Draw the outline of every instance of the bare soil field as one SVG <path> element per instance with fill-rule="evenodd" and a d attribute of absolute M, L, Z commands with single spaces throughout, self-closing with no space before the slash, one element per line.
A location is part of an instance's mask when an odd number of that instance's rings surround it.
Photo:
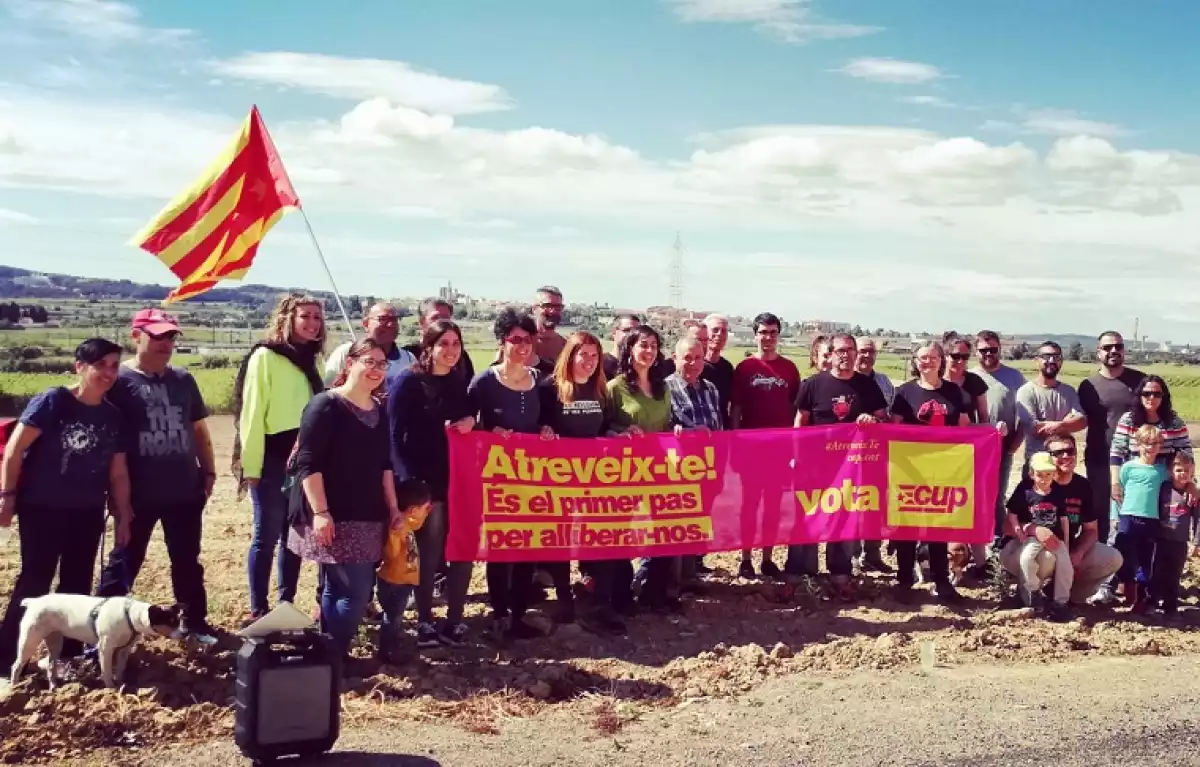
<path fill-rule="evenodd" d="M 692 598 L 684 615 L 636 617 L 626 638 L 597 637 L 567 625 L 545 637 L 500 650 L 482 640 L 487 611 L 483 567 L 477 567 L 467 614 L 474 644 L 464 649 L 415 652 L 402 664 L 384 667 L 369 659 L 376 628 L 370 624 L 360 634 L 361 675 L 345 680 L 343 727 L 355 733 L 386 733 L 428 724 L 433 732 L 456 731 L 480 744 L 513 728 L 540 729 L 548 742 L 563 740 L 564 726 L 577 738 L 620 742 L 624 729 L 652 720 L 668 728 L 680 710 L 703 711 L 705 706 L 758 706 L 765 719 L 790 715 L 763 690 L 796 688 L 832 690 L 918 677 L 920 642 L 934 641 L 939 665 L 980 674 L 978 684 L 1019 686 L 1044 677 L 1037 669 L 1065 668 L 1084 659 L 1127 658 L 1122 677 L 1131 687 L 1108 685 L 1114 711 L 1155 687 L 1138 690 L 1140 668 L 1158 668 L 1147 656 L 1191 656 L 1200 652 L 1199 576 L 1194 562 L 1185 576 L 1183 624 L 1167 628 L 1154 618 L 1133 619 L 1125 610 L 1083 610 L 1072 623 L 1054 624 L 1031 618 L 1025 611 L 997 611 L 998 591 L 989 584 L 963 588 L 966 604 L 952 610 L 925 599 L 903 606 L 888 597 L 891 578 L 863 577 L 860 601 L 848 605 L 827 600 L 820 591 L 791 594 L 779 585 L 736 578 L 736 553 L 708 557 L 718 568 L 705 595 Z M 164 640 L 145 641 L 135 651 L 124 691 L 102 690 L 93 670 L 52 693 L 30 676 L 0 701 L 0 762 L 83 760 L 89 762 L 134 763 L 172 743 L 180 753 L 200 754 L 187 747 L 231 739 L 236 637 L 224 636 L 217 647 L 204 649 Z M 231 480 L 222 478 L 207 511 L 204 556 L 213 622 L 220 630 L 235 631 L 248 606 L 245 561 L 251 528 L 249 500 L 237 503 Z M 158 535 L 136 587 L 138 598 L 171 602 L 167 553 Z M 19 564 L 15 545 L 0 552 L 0 599 L 6 600 Z M 232 436 L 231 419 L 217 416 L 212 423 L 221 467 L 227 466 Z M 314 604 L 315 568 L 305 565 L 297 607 L 307 612 Z M 871 696 L 839 694 L 851 705 L 869 706 Z M 532 617 L 549 629 L 549 605 Z M 542 748 L 531 741 L 531 755 Z"/>

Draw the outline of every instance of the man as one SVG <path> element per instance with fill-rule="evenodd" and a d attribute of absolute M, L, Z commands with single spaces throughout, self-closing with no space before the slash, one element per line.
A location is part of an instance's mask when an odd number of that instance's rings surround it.
<path fill-rule="evenodd" d="M 874 380 L 883 395 L 889 409 L 895 396 L 895 386 L 889 377 L 885 374 L 875 370 L 878 352 L 875 342 L 872 338 L 865 336 L 856 339 L 857 352 L 856 371 Z"/>
<path fill-rule="evenodd" d="M 1035 379 L 1026 383 L 1018 390 L 1016 398 L 1017 428 L 1024 438 L 1026 470 L 1031 456 L 1035 453 L 1044 451 L 1046 439 L 1052 436 L 1070 436 L 1086 428 L 1087 422 L 1083 415 L 1077 394 L 1071 386 L 1056 380 L 1062 366 L 1062 349 L 1056 342 L 1048 341 L 1040 345 L 1036 357 L 1039 363 L 1039 371 Z"/>
<path fill-rule="evenodd" d="M 844 423 L 872 424 L 887 419 L 888 405 L 881 389 L 872 378 L 855 371 L 859 357 L 855 339 L 847 333 L 837 333 L 831 339 L 831 370 L 819 372 L 802 383 L 796 399 L 796 428 Z M 826 560 L 836 594 L 841 600 L 850 601 L 856 597 L 851 581 L 854 541 L 826 543 Z M 818 545 L 799 545 L 789 547 L 788 561 L 784 571 L 816 576 L 818 567 Z M 873 556 L 879 561 L 879 552 L 877 547 Z"/>
<path fill-rule="evenodd" d="M 1122 555 L 1113 547 L 1099 541 L 1099 527 L 1096 513 L 1099 508 L 1092 497 L 1093 489 L 1089 480 L 1076 474 L 1077 452 L 1074 436 L 1052 436 L 1046 440 L 1045 446 L 1055 465 L 1055 504 L 1060 505 L 1069 522 L 1068 548 L 1074 572 L 1074 580 L 1070 594 L 1070 605 L 1081 605 L 1096 593 L 1098 588 L 1119 570 L 1123 561 Z M 1000 553 L 1001 563 L 1006 570 L 1020 579 L 1020 543 L 1013 538 Z M 1018 488 L 1026 486 L 1031 480 L 1024 478 Z M 1051 571 L 1041 573 L 1043 580 L 1051 575 Z M 1107 498 L 1108 487 L 1102 489 Z"/>
<path fill-rule="evenodd" d="M 623 313 L 615 317 L 613 321 L 612 340 L 611 352 L 604 355 L 602 363 L 606 379 L 611 380 L 617 376 L 621 342 L 632 330 L 641 324 L 640 318 L 637 314 L 629 313 Z"/>
<path fill-rule="evenodd" d="M 181 332 L 176 320 L 158 309 L 142 309 L 133 316 L 132 335 L 137 354 L 121 368 L 118 379 L 107 397 L 120 411 L 124 420 L 133 513 L 129 541 L 112 552 L 101 578 L 98 596 L 118 597 L 130 594 L 142 566 L 153 530 L 160 520 L 170 561 L 172 585 L 176 601 L 184 606 L 180 630 L 206 644 L 216 643 L 215 634 L 207 622 L 207 603 L 203 567 L 200 562 L 203 511 L 216 479 L 213 446 L 206 423 L 208 413 L 197 384 L 186 370 L 169 364 Z"/>
<path fill-rule="evenodd" d="M 1086 474 L 1091 484 L 1099 529 L 1100 540 L 1108 542 L 1111 520 L 1109 453 L 1116 426 L 1122 415 L 1132 409 L 1135 402 L 1135 394 L 1145 374 L 1125 365 L 1125 347 L 1122 335 L 1115 331 L 1106 331 L 1098 337 L 1096 356 L 1100 364 L 1098 372 L 1081 382 L 1078 390 L 1080 405 L 1087 420 L 1087 429 L 1084 464 Z"/>
<path fill-rule="evenodd" d="M 684 431 L 699 430 L 717 431 L 723 429 L 724 421 L 720 408 L 720 397 L 716 386 L 702 377 L 705 366 L 705 353 L 708 342 L 690 333 L 676 343 L 674 359 L 675 372 L 665 379 L 671 407 L 671 422 L 677 436 Z M 710 568 L 704 565 L 702 556 L 681 557 L 677 570 L 679 583 L 693 591 L 701 590 L 694 582 L 696 574 L 710 572 Z"/>
<path fill-rule="evenodd" d="M 1007 433 L 1003 440 L 999 471 L 998 492 L 995 514 L 994 543 L 998 543 L 1003 534 L 1007 512 L 1008 486 L 1014 456 L 1021 443 L 1020 433 L 1017 429 L 1017 392 L 1028 382 L 1020 371 L 1001 362 L 1001 345 L 999 336 L 996 332 L 984 329 L 976 335 L 976 349 L 978 364 L 971 370 L 987 384 L 986 397 L 989 423 L 1006 423 Z M 973 549 L 973 558 L 979 552 Z M 1107 463 L 1107 450 L 1104 457 Z"/>
<path fill-rule="evenodd" d="M 537 328 L 537 333 L 534 339 L 534 351 L 539 359 L 534 366 L 545 375 L 551 375 L 559 355 L 566 344 L 566 339 L 555 331 L 561 320 L 564 307 L 561 290 L 553 286 L 543 286 L 537 290 L 537 299 L 532 308 Z"/>
<path fill-rule="evenodd" d="M 708 334 L 708 341 L 705 351 L 705 363 L 702 377 L 715 385 L 720 396 L 720 410 L 723 424 L 729 423 L 729 407 L 734 371 L 733 365 L 721 355 L 729 339 L 729 327 L 727 318 L 719 314 L 709 314 L 703 322 Z"/>
<path fill-rule="evenodd" d="M 436 321 L 453 319 L 454 308 L 452 304 L 440 298 L 428 298 L 423 300 L 419 308 L 418 321 L 419 332 L 423 335 L 427 328 Z M 465 347 L 456 366 L 456 370 L 469 382 L 474 376 L 474 367 Z M 421 345 L 419 342 L 401 347 L 415 357 L 419 356 L 421 352 Z"/>
<path fill-rule="evenodd" d="M 395 308 L 389 303 L 378 302 L 370 307 L 362 323 L 368 337 L 380 345 L 385 352 L 388 364 L 383 391 L 387 391 L 387 384 L 402 371 L 410 368 L 417 360 L 411 352 L 397 346 L 396 341 L 399 329 L 398 318 Z M 325 366 L 324 379 L 326 386 L 330 386 L 335 378 L 340 374 L 345 366 L 346 358 L 353 342 L 348 341 L 331 351 Z"/>
<path fill-rule="evenodd" d="M 735 369 L 731 393 L 731 412 L 730 427 L 735 429 L 788 428 L 793 425 L 795 400 L 800 387 L 800 374 L 795 364 L 778 353 L 778 341 L 782 323 L 776 315 L 765 311 L 754 318 L 753 327 L 757 351 L 740 362 Z M 765 473 L 759 466 L 742 474 L 743 485 L 741 514 L 743 539 L 749 540 L 761 532 L 763 539 L 772 539 L 778 531 L 768 526 L 778 524 L 783 494 L 790 485 L 788 478 L 790 456 L 781 456 L 782 464 Z M 763 559 L 760 571 L 764 577 L 777 578 L 783 574 L 772 560 L 773 548 L 769 546 L 762 548 Z M 750 549 L 745 549 L 742 553 L 739 577 L 754 578 Z M 757 530 L 758 508 L 762 505 L 764 525 L 761 531 Z M 774 484 L 760 484 L 759 477 L 771 477 Z M 748 483 L 747 476 L 756 478 Z"/>

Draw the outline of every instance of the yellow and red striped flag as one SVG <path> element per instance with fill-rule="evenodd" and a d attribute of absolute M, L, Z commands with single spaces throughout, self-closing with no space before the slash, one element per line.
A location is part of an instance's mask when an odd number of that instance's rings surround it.
<path fill-rule="evenodd" d="M 258 110 L 255 105 L 243 124 L 241 131 L 195 183 L 169 203 L 163 211 L 134 237 L 131 243 L 155 255 L 181 280 L 181 284 L 168 295 L 164 304 L 189 298 L 211 289 L 222 279 L 241 279 L 251 266 L 261 240 L 288 210 L 301 207 L 299 200 Z"/>

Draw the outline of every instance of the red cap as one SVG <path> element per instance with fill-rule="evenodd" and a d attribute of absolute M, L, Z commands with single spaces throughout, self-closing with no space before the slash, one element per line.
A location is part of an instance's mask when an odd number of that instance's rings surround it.
<path fill-rule="evenodd" d="M 149 308 L 140 310 L 134 315 L 132 325 L 133 329 L 142 330 L 152 335 L 161 335 L 171 332 L 181 332 L 176 319 L 170 315 L 158 309 Z"/>

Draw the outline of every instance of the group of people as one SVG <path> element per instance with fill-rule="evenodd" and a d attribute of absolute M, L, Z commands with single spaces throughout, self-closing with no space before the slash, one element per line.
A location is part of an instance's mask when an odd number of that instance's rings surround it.
<path fill-rule="evenodd" d="M 324 354 L 327 330 L 321 301 L 299 294 L 279 300 L 262 340 L 244 357 L 234 382 L 234 475 L 254 510 L 248 565 L 250 622 L 270 611 L 270 572 L 275 566 L 278 602 L 294 602 L 303 561 L 317 563 L 320 624 L 344 653 L 375 598 L 383 611 L 379 653 L 386 660 L 398 649 L 409 601 L 415 601 L 417 647 L 458 646 L 469 640 L 463 616 L 473 563 L 445 561 L 445 544 L 455 511 L 449 507 L 449 439 L 476 430 L 581 439 L 691 430 L 798 428 L 853 422 L 998 429 L 1004 445 L 991 546 L 891 541 L 897 568 L 885 562 L 881 540 L 823 544 L 834 598 L 855 601 L 854 571 L 895 574 L 897 599 L 909 600 L 925 561 L 938 601 L 957 603 L 959 581 L 989 578 L 993 558 L 1016 579 L 1018 598 L 1056 620 L 1068 617 L 1071 603 L 1111 604 L 1119 590 L 1136 613 L 1159 607 L 1170 617 L 1178 610 L 1178 584 L 1188 552 L 1197 497 L 1190 441 L 1163 379 L 1124 366 L 1124 340 L 1114 331 L 1098 337 L 1099 370 L 1076 390 L 1059 379 L 1063 350 L 1051 341 L 1039 346 L 1033 379 L 1002 363 L 999 335 L 985 330 L 972 337 L 949 333 L 912 351 L 907 380 L 897 386 L 876 368 L 876 341 L 840 333 L 814 340 L 806 372 L 780 353 L 781 319 L 765 311 L 753 319 L 754 351 L 735 363 L 723 357 L 730 323 L 719 314 L 685 324 L 668 350 L 659 332 L 633 313 L 616 317 L 608 343 L 588 332 L 558 333 L 564 307 L 561 290 L 545 285 L 529 309 L 505 308 L 494 321 L 495 359 L 476 374 L 447 301 L 429 299 L 420 306 L 418 343 L 398 346 L 398 312 L 386 302 L 368 307 L 363 337 Z M 217 475 L 204 400 L 190 374 L 169 363 L 181 330 L 173 317 L 149 308 L 132 319 L 133 358 L 121 365 L 119 345 L 92 338 L 76 349 L 78 384 L 47 391 L 30 402 L 6 448 L 0 474 L 0 527 L 20 514 L 21 569 L 0 629 L 0 669 L 13 658 L 22 599 L 47 593 L 57 570 L 60 591 L 90 593 L 108 507 L 117 533 L 96 593 L 116 597 L 133 590 L 154 527 L 162 523 L 185 634 L 211 639 L 200 549 L 203 510 Z M 553 585 L 555 620 L 607 634 L 623 634 L 636 610 L 673 611 L 709 570 L 701 557 L 676 557 L 580 562 L 577 584 L 569 562 L 486 564 L 490 637 L 501 644 L 542 634 L 525 613 Z M 811 578 L 820 575 L 820 546 L 793 545 L 780 568 L 771 549 L 741 552 L 741 578 Z M 784 503 L 783 492 L 746 486 L 742 496 L 742 524 L 754 532 L 759 509 Z M 1076 475 L 1076 433 L 1086 429 L 1085 477 Z M 1008 488 L 1012 460 L 1023 446 L 1025 463 L 1020 482 Z M 434 620 L 438 600 L 446 605 L 445 619 Z"/>

